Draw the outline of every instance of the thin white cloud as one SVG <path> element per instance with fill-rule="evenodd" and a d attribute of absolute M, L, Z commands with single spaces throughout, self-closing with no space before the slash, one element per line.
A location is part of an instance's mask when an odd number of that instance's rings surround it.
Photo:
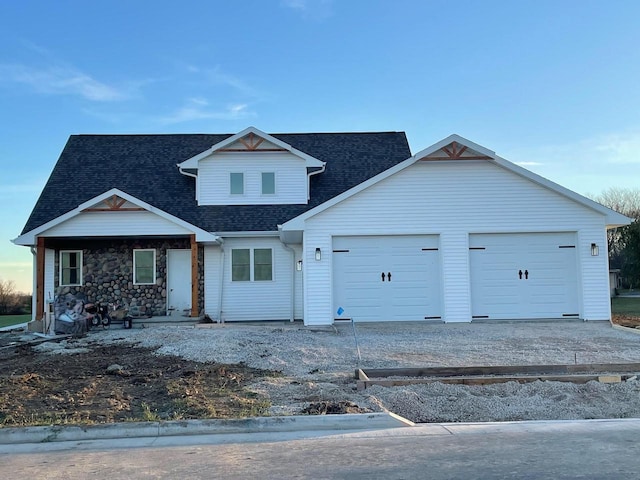
<path fill-rule="evenodd" d="M 282 0 L 281 4 L 286 7 L 289 8 L 296 10 L 304 10 L 308 8 L 308 1 L 306 0 Z"/>
<path fill-rule="evenodd" d="M 245 96 L 256 98 L 260 96 L 256 90 L 245 81 L 238 77 L 222 71 L 218 68 L 211 69 L 203 69 L 198 72 L 191 70 L 195 73 L 200 73 L 210 84 L 227 86 Z"/>
<path fill-rule="evenodd" d="M 599 192 L 612 187 L 637 187 L 640 174 L 640 127 L 622 132 L 618 132 L 588 137 L 571 142 L 526 147 L 522 146 L 515 148 L 510 152 L 504 152 L 504 157 L 549 179 L 580 193 L 591 192 Z"/>
<path fill-rule="evenodd" d="M 602 155 L 603 159 L 608 163 L 615 164 L 640 164 L 640 131 L 623 134 L 612 134 L 599 138 L 594 141 L 594 150 L 598 155 Z"/>
<path fill-rule="evenodd" d="M 210 108 L 209 103 L 206 99 L 198 97 L 188 99 L 186 104 L 171 114 L 158 118 L 159 123 L 165 125 L 189 122 L 201 120 L 234 120 L 256 116 L 255 113 L 248 110 L 248 104 L 232 104 L 228 105 L 223 109 Z"/>
<path fill-rule="evenodd" d="M 523 161 L 521 162 L 515 162 L 517 165 L 525 167 L 532 166 L 538 166 L 543 165 L 543 163 L 534 161 Z"/>
<path fill-rule="evenodd" d="M 1 64 L 0 69 L 0 82 L 9 83 L 16 83 L 28 86 L 40 94 L 59 95 L 68 95 L 79 96 L 88 100 L 100 102 L 111 102 L 125 99 L 129 96 L 125 91 L 99 81 L 73 67 L 60 65 L 41 68 L 18 64 Z"/>
<path fill-rule="evenodd" d="M 299 13 L 304 19 L 319 20 L 323 20 L 333 15 L 333 0 L 281 0 L 281 6 Z"/>

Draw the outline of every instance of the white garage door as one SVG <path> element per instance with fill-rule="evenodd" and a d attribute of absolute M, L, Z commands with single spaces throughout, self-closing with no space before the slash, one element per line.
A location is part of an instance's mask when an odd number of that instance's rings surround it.
<path fill-rule="evenodd" d="M 340 318 L 352 318 L 356 321 L 410 321 L 441 318 L 441 281 L 438 245 L 438 236 L 354 236 L 333 238 L 333 279 L 335 312 L 342 306 L 344 313 Z"/>
<path fill-rule="evenodd" d="M 472 309 L 473 319 L 534 319 L 579 318 L 578 301 L 576 238 L 575 233 L 540 233 L 538 234 L 484 234 L 470 235 L 470 254 Z"/>

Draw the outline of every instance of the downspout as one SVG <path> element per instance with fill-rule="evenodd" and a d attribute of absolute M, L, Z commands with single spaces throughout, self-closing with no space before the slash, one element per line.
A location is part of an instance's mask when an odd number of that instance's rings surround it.
<path fill-rule="evenodd" d="M 295 250 L 285 243 L 281 242 L 283 247 L 287 250 L 291 252 L 292 256 L 292 272 L 291 291 L 290 314 L 290 322 L 294 323 L 295 319 L 295 283 L 296 267 Z"/>
<path fill-rule="evenodd" d="M 224 281 L 225 252 L 224 247 L 224 240 L 220 237 L 218 240 L 221 251 L 220 268 L 219 293 L 218 291 L 218 310 L 217 323 L 223 323 L 222 314 L 223 289 Z"/>
<path fill-rule="evenodd" d="M 196 200 L 199 204 L 199 187 L 198 176 L 195 174 L 190 173 L 183 170 L 178 164 L 179 169 L 179 173 L 183 174 L 183 175 L 191 177 L 195 179 L 196 179 L 195 185 L 196 193 Z"/>
<path fill-rule="evenodd" d="M 307 174 L 307 200 L 310 200 L 311 193 L 310 190 L 310 184 L 311 176 L 323 173 L 325 171 L 326 167 L 326 162 L 323 162 L 321 169 Z"/>

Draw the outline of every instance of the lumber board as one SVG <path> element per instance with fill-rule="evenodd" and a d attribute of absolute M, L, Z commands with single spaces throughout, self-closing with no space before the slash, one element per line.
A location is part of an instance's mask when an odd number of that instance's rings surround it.
<path fill-rule="evenodd" d="M 363 368 L 356 371 L 356 378 L 358 378 L 360 370 L 369 378 L 381 378 L 397 376 L 406 377 L 443 377 L 466 376 L 513 375 L 522 375 L 526 374 L 535 375 L 563 375 L 587 373 L 617 373 L 640 372 L 640 363 L 615 363 L 613 364 L 573 364 L 537 365 L 488 366 L 442 367 L 402 368 L 370 369 Z"/>
<path fill-rule="evenodd" d="M 581 374 L 573 375 L 524 375 L 502 376 L 468 376 L 416 378 L 404 379 L 391 379 L 359 380 L 357 383 L 357 390 L 363 390 L 372 386 L 377 385 L 386 387 L 403 386 L 418 384 L 426 384 L 438 382 L 449 384 L 474 385 L 486 385 L 514 381 L 520 383 L 525 383 L 537 381 L 551 381 L 568 382 L 580 384 L 586 383 L 590 381 L 601 381 L 604 383 L 612 383 L 615 377 L 616 382 L 623 381 L 629 379 L 632 375 L 601 376 L 597 375 Z"/>

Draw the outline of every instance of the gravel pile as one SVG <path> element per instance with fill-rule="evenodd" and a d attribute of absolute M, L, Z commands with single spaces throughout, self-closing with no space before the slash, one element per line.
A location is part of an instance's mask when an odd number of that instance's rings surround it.
<path fill-rule="evenodd" d="M 252 389 L 271 398 L 273 414 L 296 414 L 314 402 L 351 402 L 374 411 L 389 410 L 418 422 L 491 421 L 533 419 L 615 418 L 640 416 L 640 382 L 632 381 L 616 384 L 589 383 L 584 385 L 557 382 L 511 383 L 483 386 L 467 386 L 435 384 L 388 388 L 374 387 L 360 392 L 355 389 L 354 370 L 358 367 L 369 368 L 482 365 L 503 365 L 640 362 L 640 335 L 614 329 L 607 323 L 558 322 L 550 323 L 447 324 L 390 323 L 357 325 L 357 337 L 362 359 L 357 356 L 354 335 L 350 325 L 313 329 L 287 323 L 251 325 L 241 324 L 210 325 L 203 328 L 165 327 L 97 332 L 88 336 L 84 341 L 106 343 L 129 343 L 156 348 L 159 355 L 170 354 L 193 360 L 226 363 L 243 363 L 252 367 L 280 371 L 283 377 L 265 379 L 253 385 Z"/>

